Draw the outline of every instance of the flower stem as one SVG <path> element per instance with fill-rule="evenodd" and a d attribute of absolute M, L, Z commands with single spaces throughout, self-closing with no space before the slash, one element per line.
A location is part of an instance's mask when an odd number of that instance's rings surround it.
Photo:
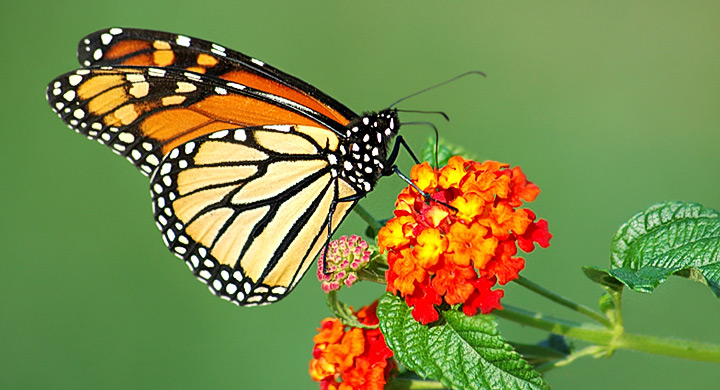
<path fill-rule="evenodd" d="M 390 382 L 385 385 L 384 390 L 399 390 L 422 389 L 433 389 L 437 390 L 444 389 L 448 389 L 441 383 L 436 381 L 432 381 L 413 379 L 399 378 L 395 378 Z"/>
<path fill-rule="evenodd" d="M 616 327 L 612 329 L 607 329 L 591 324 L 583 324 L 547 316 L 506 305 L 504 305 L 504 309 L 492 312 L 498 317 L 513 321 L 523 325 L 530 326 L 538 329 L 604 346 L 608 354 L 617 349 L 626 349 L 699 361 L 715 362 L 720 363 L 720 345 L 702 343 L 686 340 L 673 339 L 625 333 L 622 327 Z"/>
<path fill-rule="evenodd" d="M 380 284 L 387 284 L 384 273 L 379 273 L 382 272 L 372 269 L 362 269 L 358 271 L 358 279 L 363 280 L 369 281 Z"/>
<path fill-rule="evenodd" d="M 367 223 L 372 230 L 376 233 L 381 229 L 383 225 L 378 221 L 364 208 L 360 204 L 356 204 L 353 210 L 356 213 Z"/>
<path fill-rule="evenodd" d="M 584 315 L 594 320 L 610 329 L 613 325 L 607 318 L 586 306 L 582 305 L 549 290 L 537 284 L 522 276 L 519 276 L 519 278 L 514 280 L 514 282 L 550 300 Z"/>
<path fill-rule="evenodd" d="M 568 355 L 562 359 L 537 366 L 535 370 L 541 373 L 547 372 L 555 368 L 565 366 L 584 356 L 595 355 L 604 353 L 604 347 L 596 345 L 592 345 L 572 353 Z"/>

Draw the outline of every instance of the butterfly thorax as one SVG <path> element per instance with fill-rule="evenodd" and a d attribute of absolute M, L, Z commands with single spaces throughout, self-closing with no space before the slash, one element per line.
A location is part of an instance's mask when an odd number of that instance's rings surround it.
<path fill-rule="evenodd" d="M 370 192 L 378 180 L 388 168 L 386 160 L 390 141 L 397 133 L 400 126 L 396 109 L 387 109 L 379 112 L 368 112 L 350 121 L 346 127 L 346 137 L 342 138 L 339 147 L 338 163 L 341 177 L 354 185 L 363 192 Z"/>

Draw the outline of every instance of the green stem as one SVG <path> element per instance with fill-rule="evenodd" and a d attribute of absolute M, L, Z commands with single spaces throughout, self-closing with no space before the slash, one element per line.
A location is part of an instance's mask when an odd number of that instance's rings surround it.
<path fill-rule="evenodd" d="M 559 360 L 540 365 L 534 368 L 535 370 L 541 373 L 547 372 L 555 368 L 565 366 L 584 356 L 594 355 L 601 354 L 605 353 L 604 347 L 599 346 L 595 345 L 592 345 L 572 353 L 563 358 Z"/>
<path fill-rule="evenodd" d="M 622 327 L 616 327 L 612 329 L 608 329 L 589 324 L 584 324 L 558 319 L 506 305 L 503 310 L 497 310 L 492 313 L 498 317 L 557 334 L 585 341 L 606 347 L 607 353 L 611 353 L 616 349 L 626 349 L 699 361 L 715 362 L 720 363 L 720 345 L 701 343 L 685 340 L 672 339 L 625 333 Z"/>
<path fill-rule="evenodd" d="M 369 281 L 380 284 L 387 284 L 384 273 L 373 269 L 362 269 L 358 271 L 358 278 L 361 280 Z"/>
<path fill-rule="evenodd" d="M 582 305 L 549 290 L 537 284 L 522 276 L 519 276 L 514 282 L 552 301 L 569 308 L 588 317 L 609 328 L 610 328 L 614 325 L 605 317 L 586 306 Z"/>
<path fill-rule="evenodd" d="M 448 389 L 442 383 L 435 381 L 418 380 L 414 379 L 396 378 L 390 382 L 385 385 L 384 390 L 389 390 L 429 389 L 441 390 L 439 389 Z"/>
<path fill-rule="evenodd" d="M 377 233 L 381 229 L 383 225 L 378 221 L 364 208 L 360 204 L 356 204 L 353 210 L 356 213 L 366 222 L 373 231 Z"/>

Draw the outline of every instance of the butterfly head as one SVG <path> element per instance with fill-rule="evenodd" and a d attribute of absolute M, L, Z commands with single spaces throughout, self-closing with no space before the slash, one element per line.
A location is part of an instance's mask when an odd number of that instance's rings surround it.
<path fill-rule="evenodd" d="M 378 112 L 366 112 L 349 122 L 347 126 L 347 137 L 351 139 L 359 139 L 363 142 L 368 143 L 374 143 L 378 142 L 387 144 L 398 132 L 400 125 L 397 109 L 392 108 L 382 110 Z"/>

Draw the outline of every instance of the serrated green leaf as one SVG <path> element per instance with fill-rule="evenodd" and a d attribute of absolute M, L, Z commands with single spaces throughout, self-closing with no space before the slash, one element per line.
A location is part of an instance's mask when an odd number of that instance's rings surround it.
<path fill-rule="evenodd" d="M 449 158 L 456 155 L 462 156 L 463 158 L 471 160 L 478 160 L 475 155 L 468 152 L 463 148 L 452 144 L 440 138 L 438 142 L 438 164 L 440 168 L 447 165 Z M 421 152 L 421 161 L 427 161 L 430 165 L 434 166 L 435 162 L 435 137 L 429 137 Z"/>
<path fill-rule="evenodd" d="M 632 289 L 642 292 L 649 292 L 666 280 L 668 276 L 679 272 L 697 279 L 700 275 L 719 299 L 720 297 L 720 212 L 695 203 L 675 202 L 666 202 L 654 205 L 635 215 L 619 229 L 613 239 L 611 254 L 611 274 Z"/>
<path fill-rule="evenodd" d="M 511 346 L 500 337 L 493 317 L 485 315 L 469 317 L 460 312 L 453 310 L 444 311 L 440 323 L 433 326 L 425 326 L 412 319 L 411 310 L 402 299 L 386 292 L 381 298 L 377 311 L 380 321 L 380 327 L 388 345 L 401 363 L 422 377 L 434 379 L 453 389 L 498 389 L 511 390 L 548 389 L 546 382 Z"/>

